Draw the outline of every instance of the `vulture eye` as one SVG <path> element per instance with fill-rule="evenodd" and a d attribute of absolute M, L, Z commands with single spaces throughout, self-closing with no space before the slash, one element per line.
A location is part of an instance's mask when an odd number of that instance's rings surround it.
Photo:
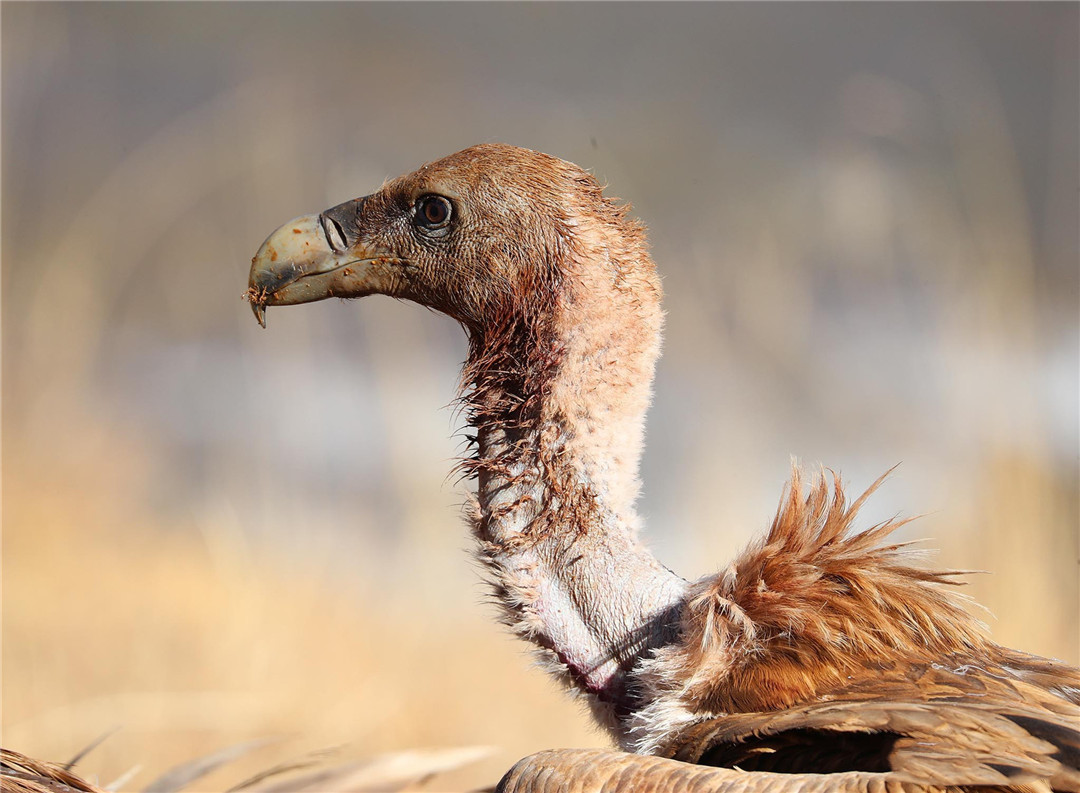
<path fill-rule="evenodd" d="M 452 203 L 443 196 L 435 195 L 424 195 L 415 204 L 415 218 L 418 225 L 426 229 L 435 230 L 447 227 L 452 213 Z"/>

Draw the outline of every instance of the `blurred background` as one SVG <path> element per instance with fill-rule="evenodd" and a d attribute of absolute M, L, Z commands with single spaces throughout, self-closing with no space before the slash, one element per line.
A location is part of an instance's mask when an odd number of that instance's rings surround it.
<path fill-rule="evenodd" d="M 451 320 L 384 298 L 270 310 L 264 332 L 241 299 L 252 254 L 281 222 L 375 190 L 383 180 L 479 141 L 502 141 L 545 151 L 589 168 L 648 223 L 669 311 L 643 470 L 647 539 L 666 563 L 689 578 L 715 572 L 771 519 L 792 457 L 838 469 L 858 491 L 895 463 L 903 463 L 866 509 L 864 526 L 897 513 L 924 514 L 903 536 L 928 539 L 938 565 L 983 570 L 968 586 L 997 641 L 1078 662 L 1078 5 L 1062 3 L 665 5 L 639 4 L 4 4 L 2 9 L 3 744 L 26 753 L 61 760 L 114 726 L 121 728 L 79 766 L 105 783 L 138 763 L 132 789 L 169 765 L 244 739 L 283 735 L 295 750 L 340 744 L 357 757 L 408 747 L 493 745 L 494 755 L 441 784 L 490 784 L 520 755 L 547 747 L 604 744 L 585 713 L 531 667 L 528 652 L 493 622 L 460 513 L 463 490 L 446 476 L 461 445 L 452 401 L 465 338 Z M 206 790 L 229 784 L 224 772 L 201 783 Z"/>

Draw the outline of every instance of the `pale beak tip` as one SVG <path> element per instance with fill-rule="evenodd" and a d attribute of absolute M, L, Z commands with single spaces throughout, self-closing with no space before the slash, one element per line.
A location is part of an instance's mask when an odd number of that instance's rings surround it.
<path fill-rule="evenodd" d="M 266 305 L 261 303 L 251 302 L 251 309 L 257 321 L 262 328 L 266 329 Z"/>

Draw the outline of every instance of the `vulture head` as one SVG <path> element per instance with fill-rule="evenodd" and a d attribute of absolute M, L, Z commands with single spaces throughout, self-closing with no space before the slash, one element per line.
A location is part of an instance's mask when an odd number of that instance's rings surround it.
<path fill-rule="evenodd" d="M 384 184 L 377 192 L 286 223 L 266 240 L 252 262 L 248 297 L 258 320 L 264 325 L 266 307 L 379 294 L 411 300 L 456 318 L 472 333 L 480 333 L 519 317 L 550 315 L 555 303 L 630 293 L 653 304 L 658 322 L 659 282 L 645 248 L 644 228 L 626 216 L 626 209 L 607 198 L 593 176 L 577 166 L 545 154 L 504 144 L 484 144 L 465 149 Z"/>
<path fill-rule="evenodd" d="M 265 241 L 252 261 L 247 295 L 258 321 L 265 326 L 266 307 L 379 294 L 413 301 L 456 318 L 468 332 L 471 352 L 463 376 L 471 425 L 505 431 L 526 426 L 539 433 L 544 416 L 560 425 L 546 437 L 574 439 L 574 455 L 558 452 L 566 478 L 586 480 L 607 494 L 606 505 L 629 521 L 639 488 L 637 470 L 662 324 L 660 281 L 647 249 L 644 225 L 628 215 L 628 208 L 605 196 L 596 179 L 582 168 L 546 154 L 503 144 L 482 144 L 460 151 L 384 184 L 378 192 L 284 224 Z M 500 466 L 489 442 L 487 458 L 462 461 L 463 469 L 480 474 Z"/>

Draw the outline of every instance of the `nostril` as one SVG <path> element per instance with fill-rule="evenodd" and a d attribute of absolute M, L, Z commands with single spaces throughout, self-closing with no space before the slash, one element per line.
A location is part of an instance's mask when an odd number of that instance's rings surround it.
<path fill-rule="evenodd" d="M 347 247 L 344 231 L 339 223 L 334 219 L 324 214 L 320 219 L 328 244 L 335 253 L 343 253 Z"/>

